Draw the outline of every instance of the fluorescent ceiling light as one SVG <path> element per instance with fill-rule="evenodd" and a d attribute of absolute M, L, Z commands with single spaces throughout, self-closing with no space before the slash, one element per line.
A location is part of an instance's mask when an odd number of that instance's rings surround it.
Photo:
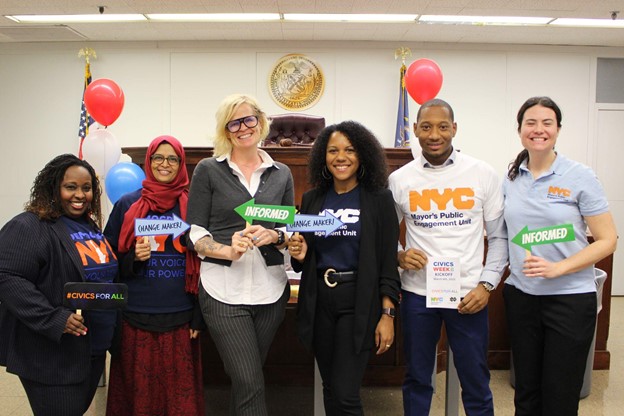
<path fill-rule="evenodd" d="M 510 16 L 473 16 L 451 15 L 422 15 L 418 20 L 419 22 L 434 23 L 460 24 L 489 25 L 542 25 L 547 24 L 554 19 L 550 17 L 532 17 Z"/>
<path fill-rule="evenodd" d="M 415 22 L 418 16 L 417 14 L 412 15 L 406 14 L 284 14 L 284 21 L 326 22 L 369 22 L 380 23 Z"/>
<path fill-rule="evenodd" d="M 120 22 L 143 21 L 147 20 L 145 16 L 141 14 L 90 14 L 86 15 L 18 15 L 4 16 L 18 23 L 65 23 L 88 22 L 96 23 L 99 22 Z"/>
<path fill-rule="evenodd" d="M 280 13 L 208 13 L 206 14 L 146 14 L 148 19 L 154 21 L 183 22 L 247 22 L 270 21 L 280 21 Z"/>
<path fill-rule="evenodd" d="M 586 27 L 594 27 L 617 28 L 624 28 L 624 20 L 600 19 L 586 19 L 564 18 L 558 18 L 549 24 L 559 26 Z"/>

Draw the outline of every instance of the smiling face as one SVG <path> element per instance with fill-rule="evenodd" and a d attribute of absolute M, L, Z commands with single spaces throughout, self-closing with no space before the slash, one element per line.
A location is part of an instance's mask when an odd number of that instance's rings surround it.
<path fill-rule="evenodd" d="M 529 151 L 529 154 L 546 153 L 553 151 L 556 143 L 560 128 L 557 123 L 556 115 L 554 111 L 550 108 L 539 105 L 528 108 L 525 112 L 520 126 L 519 133 L 523 147 Z"/>
<path fill-rule="evenodd" d="M 418 139 L 423 155 L 428 162 L 435 166 L 443 164 L 452 153 L 452 140 L 456 133 L 457 127 L 456 123 L 454 122 L 448 109 L 442 106 L 433 106 L 422 109 L 418 120 L 414 127 L 415 134 Z"/>
<path fill-rule="evenodd" d="M 174 149 L 169 143 L 161 143 L 152 155 L 151 166 L 151 170 L 156 180 L 161 183 L 170 183 L 176 178 L 179 168 L 179 163 L 171 163 L 168 159 L 175 160 L 172 158 L 179 158 Z M 153 160 L 155 155 L 163 156 L 164 160 L 160 164 L 157 160 Z"/>
<path fill-rule="evenodd" d="M 243 122 L 241 121 L 239 130 L 233 133 L 228 131 L 227 135 L 233 146 L 233 150 L 237 148 L 245 148 L 256 147 L 261 138 L 260 136 L 261 126 L 259 122 L 253 127 L 249 127 Z M 250 116 L 257 116 L 251 106 L 247 103 L 243 103 L 239 106 L 238 106 L 228 121 L 237 120 L 243 120 Z"/>
<path fill-rule="evenodd" d="M 347 137 L 339 131 L 335 131 L 331 135 L 328 142 L 326 150 L 326 165 L 334 179 L 334 185 L 336 189 L 347 190 L 354 188 L 357 184 L 357 172 L 360 164 L 357 152 Z"/>
<path fill-rule="evenodd" d="M 66 216 L 73 218 L 80 218 L 87 212 L 93 199 L 92 178 L 88 170 L 81 166 L 75 165 L 68 168 L 65 172 L 64 177 L 60 185 L 60 195 L 62 208 Z"/>

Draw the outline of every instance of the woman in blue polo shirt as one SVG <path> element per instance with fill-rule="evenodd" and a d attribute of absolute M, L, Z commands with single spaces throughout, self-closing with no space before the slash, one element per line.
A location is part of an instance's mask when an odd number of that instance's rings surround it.
<path fill-rule="evenodd" d="M 594 173 L 589 167 L 568 159 L 554 150 L 561 125 L 561 110 L 549 97 L 532 97 L 522 105 L 517 116 L 519 135 L 524 149 L 510 166 L 503 188 L 505 199 L 505 218 L 509 233 L 510 275 L 503 290 L 515 371 L 515 400 L 516 415 L 576 415 L 587 357 L 595 330 L 597 307 L 594 264 L 615 251 L 617 235 L 604 192 Z M 589 244 L 586 235 L 587 226 L 595 241 Z"/>

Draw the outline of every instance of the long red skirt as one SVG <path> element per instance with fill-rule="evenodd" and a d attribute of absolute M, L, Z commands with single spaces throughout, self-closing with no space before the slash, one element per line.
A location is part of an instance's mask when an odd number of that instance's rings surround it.
<path fill-rule="evenodd" d="M 199 339 L 190 339 L 188 325 L 172 331 L 161 333 L 142 330 L 133 327 L 124 321 L 122 329 L 121 353 L 112 358 L 111 362 L 106 415 L 111 416 L 191 416 L 204 415 L 204 406 Z"/>

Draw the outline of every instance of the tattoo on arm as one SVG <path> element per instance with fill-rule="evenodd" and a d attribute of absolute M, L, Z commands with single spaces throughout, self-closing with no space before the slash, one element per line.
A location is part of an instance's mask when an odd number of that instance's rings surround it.
<path fill-rule="evenodd" d="M 213 253 L 219 250 L 223 247 L 223 244 L 217 243 L 213 238 L 209 236 L 205 236 L 195 243 L 195 250 L 199 253 L 203 255 L 208 255 L 209 253 Z"/>

